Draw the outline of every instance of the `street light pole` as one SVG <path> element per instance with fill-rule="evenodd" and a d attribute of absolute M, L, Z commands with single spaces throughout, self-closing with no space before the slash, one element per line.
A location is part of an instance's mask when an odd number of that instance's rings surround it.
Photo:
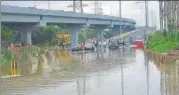
<path fill-rule="evenodd" d="M 73 12 L 76 12 L 76 0 L 73 0 Z"/>
<path fill-rule="evenodd" d="M 120 24 L 120 36 L 122 33 L 122 9 L 121 2 L 122 4 L 121 0 L 119 0 L 119 10 Z M 123 88 L 124 90 L 123 77 L 123 70 L 122 63 L 120 64 L 121 66 L 121 83 L 122 95 L 124 95 L 124 91 Z"/>
<path fill-rule="evenodd" d="M 83 15 L 83 5 L 82 0 L 80 0 L 80 10 Z"/>
<path fill-rule="evenodd" d="M 50 10 L 50 0 L 48 0 L 48 10 Z"/>
<path fill-rule="evenodd" d="M 146 21 L 145 25 L 146 23 L 145 36 L 145 41 L 147 41 L 147 35 L 148 23 L 148 2 L 149 1 L 145 0 L 145 23 Z"/>
<path fill-rule="evenodd" d="M 119 11 L 120 23 L 120 36 L 122 33 L 122 11 L 121 0 L 119 0 Z"/>
<path fill-rule="evenodd" d="M 0 61 L 2 60 L 1 49 L 1 0 L 0 1 Z M 1 61 L 0 63 L 0 90 L 1 88 L 1 83 L 2 85 L 1 81 Z"/>

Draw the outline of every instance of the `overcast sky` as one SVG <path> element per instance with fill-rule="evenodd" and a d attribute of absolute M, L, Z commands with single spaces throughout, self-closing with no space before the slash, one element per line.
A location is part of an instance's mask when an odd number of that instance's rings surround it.
<path fill-rule="evenodd" d="M 144 26 L 145 24 L 145 16 L 144 5 L 144 1 L 140 1 L 140 3 L 136 3 L 136 1 L 122 1 L 122 17 L 125 17 L 130 18 L 136 20 L 137 24 L 137 26 Z M 5 5 L 19 6 L 24 7 L 33 7 L 34 5 L 38 8 L 44 9 L 48 9 L 48 1 L 37 1 L 33 0 L 35 1 L 2 1 L 2 4 Z M 149 25 L 153 25 L 153 27 L 156 23 L 157 27 L 159 27 L 159 12 L 158 1 L 148 1 L 149 5 Z M 119 2 L 117 1 L 100 1 L 102 2 L 103 14 L 106 15 L 119 16 L 119 12 L 118 7 Z M 50 1 L 50 9 L 57 10 L 58 10 L 72 11 L 72 8 L 65 7 L 73 3 L 73 1 Z M 84 12 L 87 13 L 93 13 L 93 6 L 95 5 L 91 4 L 95 1 L 83 1 L 84 4 L 88 4 L 88 7 L 84 7 Z"/>

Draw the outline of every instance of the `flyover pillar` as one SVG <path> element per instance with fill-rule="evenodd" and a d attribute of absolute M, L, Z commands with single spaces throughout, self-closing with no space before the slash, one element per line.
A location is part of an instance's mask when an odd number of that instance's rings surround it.
<path fill-rule="evenodd" d="M 95 29 L 97 33 L 97 37 L 99 41 L 102 41 L 104 38 L 104 29 L 107 27 L 102 26 L 104 27 L 100 26 L 96 26 L 92 28 Z"/>
<path fill-rule="evenodd" d="M 41 21 L 38 22 L 40 23 L 32 24 L 26 24 L 19 26 L 14 26 L 17 28 L 15 28 L 20 34 L 20 40 L 25 43 L 28 44 L 32 44 L 32 32 L 39 29 L 39 27 L 44 26 L 46 26 L 46 22 L 45 22 L 41 20 Z"/>
<path fill-rule="evenodd" d="M 32 44 L 32 39 L 31 38 L 32 32 L 30 31 L 20 31 L 20 37 L 21 41 L 26 43 L 27 44 Z"/>
<path fill-rule="evenodd" d="M 32 32 L 30 31 L 26 31 L 25 33 L 26 37 L 26 41 L 24 41 L 28 44 L 32 44 L 32 36 L 31 38 Z"/>
<path fill-rule="evenodd" d="M 108 28 L 105 26 L 96 26 L 92 28 L 95 29 L 97 33 L 97 37 L 99 41 L 103 42 L 104 40 L 104 29 Z M 103 50 L 104 52 L 103 44 L 97 47 L 97 56 L 99 56 L 99 47 L 101 51 L 101 57 L 103 60 Z"/>
<path fill-rule="evenodd" d="M 78 44 L 78 33 L 82 28 L 82 26 L 80 25 L 72 25 L 65 27 L 67 28 L 69 33 L 70 33 L 71 37 L 71 43 L 72 47 L 79 45 Z"/>

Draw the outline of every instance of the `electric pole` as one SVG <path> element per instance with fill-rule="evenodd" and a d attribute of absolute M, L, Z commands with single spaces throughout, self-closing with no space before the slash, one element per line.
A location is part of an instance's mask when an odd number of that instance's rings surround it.
<path fill-rule="evenodd" d="M 96 0 L 93 2 L 94 6 L 94 14 L 97 15 L 102 15 L 103 14 L 103 10 L 101 2 L 98 0 Z"/>
<path fill-rule="evenodd" d="M 48 10 L 50 10 L 50 0 L 48 0 Z"/>
<path fill-rule="evenodd" d="M 83 12 L 83 5 L 82 0 L 80 0 L 80 8 L 82 14 Z"/>
<path fill-rule="evenodd" d="M 1 60 L 2 60 L 1 49 L 1 14 L 2 16 L 1 11 L 1 0 L 0 1 L 0 62 Z M 1 90 L 1 86 L 2 84 L 1 81 L 2 82 L 1 79 L 1 61 L 0 63 L 0 90 Z"/>
<path fill-rule="evenodd" d="M 80 13 L 84 13 L 83 7 L 87 7 L 88 5 L 87 4 L 83 4 L 82 0 L 81 0 L 78 2 L 75 0 L 73 0 L 73 4 L 68 5 L 67 7 L 69 8 L 73 8 L 73 12 L 76 12 L 80 10 Z"/>
<path fill-rule="evenodd" d="M 145 22 L 146 26 L 145 33 L 145 41 L 147 41 L 147 37 L 148 25 L 148 2 L 149 1 L 145 0 Z"/>
<path fill-rule="evenodd" d="M 73 0 L 73 12 L 76 12 L 76 0 Z"/>
<path fill-rule="evenodd" d="M 119 2 L 119 13 L 120 25 L 120 34 L 122 34 L 122 11 L 121 0 Z"/>
<path fill-rule="evenodd" d="M 163 10 L 162 6 L 163 8 L 162 1 L 159 1 L 159 11 L 160 23 L 160 31 L 164 30 L 163 29 Z"/>
<path fill-rule="evenodd" d="M 122 4 L 121 0 L 119 0 L 119 12 L 120 26 L 120 36 L 122 33 L 122 7 L 121 4 L 122 6 L 121 2 Z M 123 76 L 123 70 L 122 63 L 120 63 L 121 71 L 121 84 L 122 94 L 120 95 L 124 95 L 124 89 Z"/>

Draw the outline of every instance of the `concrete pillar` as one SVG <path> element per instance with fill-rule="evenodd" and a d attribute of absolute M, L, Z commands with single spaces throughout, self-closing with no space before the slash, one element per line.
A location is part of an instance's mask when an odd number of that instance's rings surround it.
<path fill-rule="evenodd" d="M 97 38 L 101 41 L 102 41 L 104 37 L 103 32 L 104 34 L 104 29 L 107 27 L 103 27 L 99 26 L 100 27 L 94 27 L 93 30 L 94 28 L 97 32 Z"/>
<path fill-rule="evenodd" d="M 24 39 L 25 39 L 24 34 L 24 32 L 23 31 L 19 31 L 20 35 L 20 40 L 24 42 L 25 42 Z"/>
<path fill-rule="evenodd" d="M 99 31 L 97 31 L 97 37 L 101 42 L 102 40 L 103 30 Z"/>
<path fill-rule="evenodd" d="M 95 29 L 97 32 L 97 37 L 99 41 L 103 42 L 104 40 L 104 29 L 108 28 L 105 26 L 97 26 L 92 28 Z M 103 43 L 100 47 L 100 52 L 101 50 L 100 54 L 101 52 L 101 57 L 103 60 L 103 53 L 104 49 L 103 48 Z M 97 48 L 97 56 L 99 56 L 99 45 Z"/>
<path fill-rule="evenodd" d="M 31 38 L 32 32 L 31 31 L 27 31 L 26 33 L 25 31 L 26 37 L 26 43 L 28 44 L 32 44 L 32 36 Z"/>
<path fill-rule="evenodd" d="M 67 26 L 67 28 L 69 32 L 71 35 L 71 41 L 72 47 L 77 46 L 78 42 L 78 33 L 82 27 L 83 26 L 78 25 L 80 26 L 75 25 L 73 26 L 72 24 L 71 26 Z"/>
<path fill-rule="evenodd" d="M 28 31 L 20 31 L 20 37 L 21 41 L 26 43 L 27 44 L 32 44 L 32 39 L 31 38 L 32 32 Z"/>

